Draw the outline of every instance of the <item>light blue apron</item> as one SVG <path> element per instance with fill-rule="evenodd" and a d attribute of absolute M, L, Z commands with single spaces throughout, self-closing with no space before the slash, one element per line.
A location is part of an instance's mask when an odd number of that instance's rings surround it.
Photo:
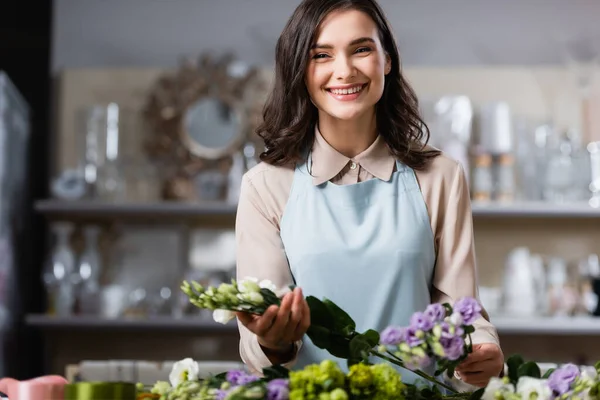
<path fill-rule="evenodd" d="M 290 196 L 281 221 L 281 236 L 295 284 L 302 287 L 305 296 L 311 295 L 320 298 L 329 298 L 349 313 L 356 322 L 359 333 L 371 328 L 380 332 L 389 325 L 406 326 L 413 312 L 424 310 L 430 302 L 430 289 L 435 261 L 434 241 L 428 214 L 414 171 L 398 161 L 396 170 L 388 182 L 376 178 L 350 185 L 338 185 L 328 182 L 315 186 L 309 171 L 310 161 L 296 167 Z M 296 368 L 331 358 L 347 371 L 346 363 L 313 345 L 309 338 L 305 335 Z M 418 377 L 406 369 L 401 371 L 404 382 L 412 382 Z"/>

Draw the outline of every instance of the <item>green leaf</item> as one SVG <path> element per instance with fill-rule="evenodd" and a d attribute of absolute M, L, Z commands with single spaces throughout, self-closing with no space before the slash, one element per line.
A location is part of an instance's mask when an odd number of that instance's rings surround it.
<path fill-rule="evenodd" d="M 371 348 L 376 346 L 378 345 L 380 340 L 380 336 L 378 332 L 374 330 L 370 329 L 360 335 L 361 337 L 362 335 L 371 346 Z"/>
<path fill-rule="evenodd" d="M 544 379 L 548 379 L 550 376 L 555 370 L 555 368 L 551 368 L 547 370 L 542 377 Z"/>
<path fill-rule="evenodd" d="M 275 365 L 265 368 L 263 368 L 263 371 L 264 379 L 268 381 L 275 379 L 288 379 L 289 377 L 289 370 L 286 368 L 280 365 Z"/>
<path fill-rule="evenodd" d="M 474 326 L 470 325 L 466 325 L 468 326 L 465 326 L 464 330 L 466 334 L 470 334 L 474 332 L 475 332 L 475 330 Z"/>
<path fill-rule="evenodd" d="M 363 360 L 367 360 L 369 356 L 370 351 L 373 347 L 367 340 L 364 335 L 358 335 L 352 339 L 349 344 L 350 354 L 350 358 L 354 359 Z"/>
<path fill-rule="evenodd" d="M 280 305 L 280 300 L 270 289 L 264 288 L 260 288 L 260 293 L 265 301 L 265 306 L 276 305 Z"/>
<path fill-rule="evenodd" d="M 323 302 L 333 316 L 334 320 L 335 326 L 336 331 L 341 332 L 351 333 L 355 331 L 356 327 L 355 321 L 342 309 L 329 299 L 324 299 Z"/>
<path fill-rule="evenodd" d="M 314 345 L 322 349 L 329 349 L 331 342 L 331 331 L 323 326 L 315 325 L 311 323 L 311 326 L 308 328 L 307 333 L 308 336 Z"/>
<path fill-rule="evenodd" d="M 518 355 L 513 355 L 508 358 L 507 360 L 508 372 L 508 376 L 510 380 L 513 384 L 517 383 L 519 377 L 518 372 L 519 367 L 523 364 L 524 364 L 524 360 L 521 356 L 517 354 Z"/>
<path fill-rule="evenodd" d="M 349 347 L 350 340 L 344 337 L 335 335 L 331 335 L 330 344 L 325 348 L 328 352 L 334 356 L 342 359 L 346 359 L 350 358 L 350 345 Z"/>
<path fill-rule="evenodd" d="M 536 378 L 538 379 L 541 378 L 541 372 L 539 367 L 536 362 L 530 361 L 519 366 L 518 371 L 517 373 L 518 377 L 526 376 Z"/>
<path fill-rule="evenodd" d="M 473 392 L 469 398 L 469 400 L 480 400 L 482 397 L 484 393 L 485 389 L 485 387 L 483 388 L 481 388 Z"/>
<path fill-rule="evenodd" d="M 316 325 L 324 327 L 330 330 L 335 330 L 335 324 L 334 317 L 327 306 L 320 300 L 313 296 L 307 296 L 306 299 L 310 309 L 311 325 Z"/>

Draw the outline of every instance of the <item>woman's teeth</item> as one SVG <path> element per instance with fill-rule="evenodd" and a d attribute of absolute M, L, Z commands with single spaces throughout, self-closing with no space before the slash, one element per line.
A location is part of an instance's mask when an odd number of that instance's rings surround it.
<path fill-rule="evenodd" d="M 333 94 L 340 95 L 345 95 L 360 92 L 363 88 L 362 84 L 361 86 L 358 86 L 347 89 L 330 89 L 330 90 Z"/>

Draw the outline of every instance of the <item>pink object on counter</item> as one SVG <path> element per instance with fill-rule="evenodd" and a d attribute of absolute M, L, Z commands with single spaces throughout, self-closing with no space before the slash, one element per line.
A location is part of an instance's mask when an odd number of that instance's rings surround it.
<path fill-rule="evenodd" d="M 20 381 L 10 378 L 6 378 L 0 379 L 0 391 L 8 395 L 8 400 L 63 400 L 64 396 L 64 387 L 68 382 L 64 377 L 56 375 L 48 375 L 24 381 Z"/>

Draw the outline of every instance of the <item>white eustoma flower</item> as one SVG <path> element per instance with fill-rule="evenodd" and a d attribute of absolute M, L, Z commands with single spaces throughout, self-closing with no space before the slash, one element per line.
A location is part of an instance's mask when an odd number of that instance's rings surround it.
<path fill-rule="evenodd" d="M 581 367 L 581 376 L 580 376 L 583 381 L 594 382 L 598 376 L 597 372 L 595 368 L 590 366 L 583 366 L 585 367 Z"/>
<path fill-rule="evenodd" d="M 258 284 L 258 280 L 255 278 L 246 278 L 238 282 L 238 288 L 240 293 L 245 293 L 258 292 L 260 291 L 260 287 Z"/>
<path fill-rule="evenodd" d="M 453 312 L 450 316 L 449 318 L 449 322 L 454 325 L 457 326 L 461 326 L 463 322 L 463 319 L 461 314 L 457 312 Z"/>
<path fill-rule="evenodd" d="M 172 386 L 175 387 L 184 381 L 198 380 L 199 372 L 199 367 L 197 363 L 191 358 L 185 358 L 185 359 L 175 362 L 169 376 L 169 379 Z"/>
<path fill-rule="evenodd" d="M 261 280 L 258 284 L 260 288 L 268 289 L 275 293 L 277 289 L 276 285 L 271 281 L 267 279 Z"/>
<path fill-rule="evenodd" d="M 498 398 L 497 395 L 499 393 L 507 394 L 511 394 L 515 392 L 514 386 L 511 384 L 506 382 L 501 378 L 496 377 L 492 377 L 489 382 L 485 389 L 481 399 L 484 400 L 495 400 Z"/>
<path fill-rule="evenodd" d="M 227 310 L 218 309 L 213 311 L 213 319 L 217 322 L 222 324 L 226 324 L 234 318 L 235 318 L 235 314 L 233 311 Z"/>
<path fill-rule="evenodd" d="M 539 379 L 531 377 L 524 376 L 519 378 L 517 385 L 516 392 L 524 399 L 529 399 L 532 394 L 538 395 L 535 398 L 538 400 L 550 400 L 552 397 L 552 392 L 545 379 Z"/>

